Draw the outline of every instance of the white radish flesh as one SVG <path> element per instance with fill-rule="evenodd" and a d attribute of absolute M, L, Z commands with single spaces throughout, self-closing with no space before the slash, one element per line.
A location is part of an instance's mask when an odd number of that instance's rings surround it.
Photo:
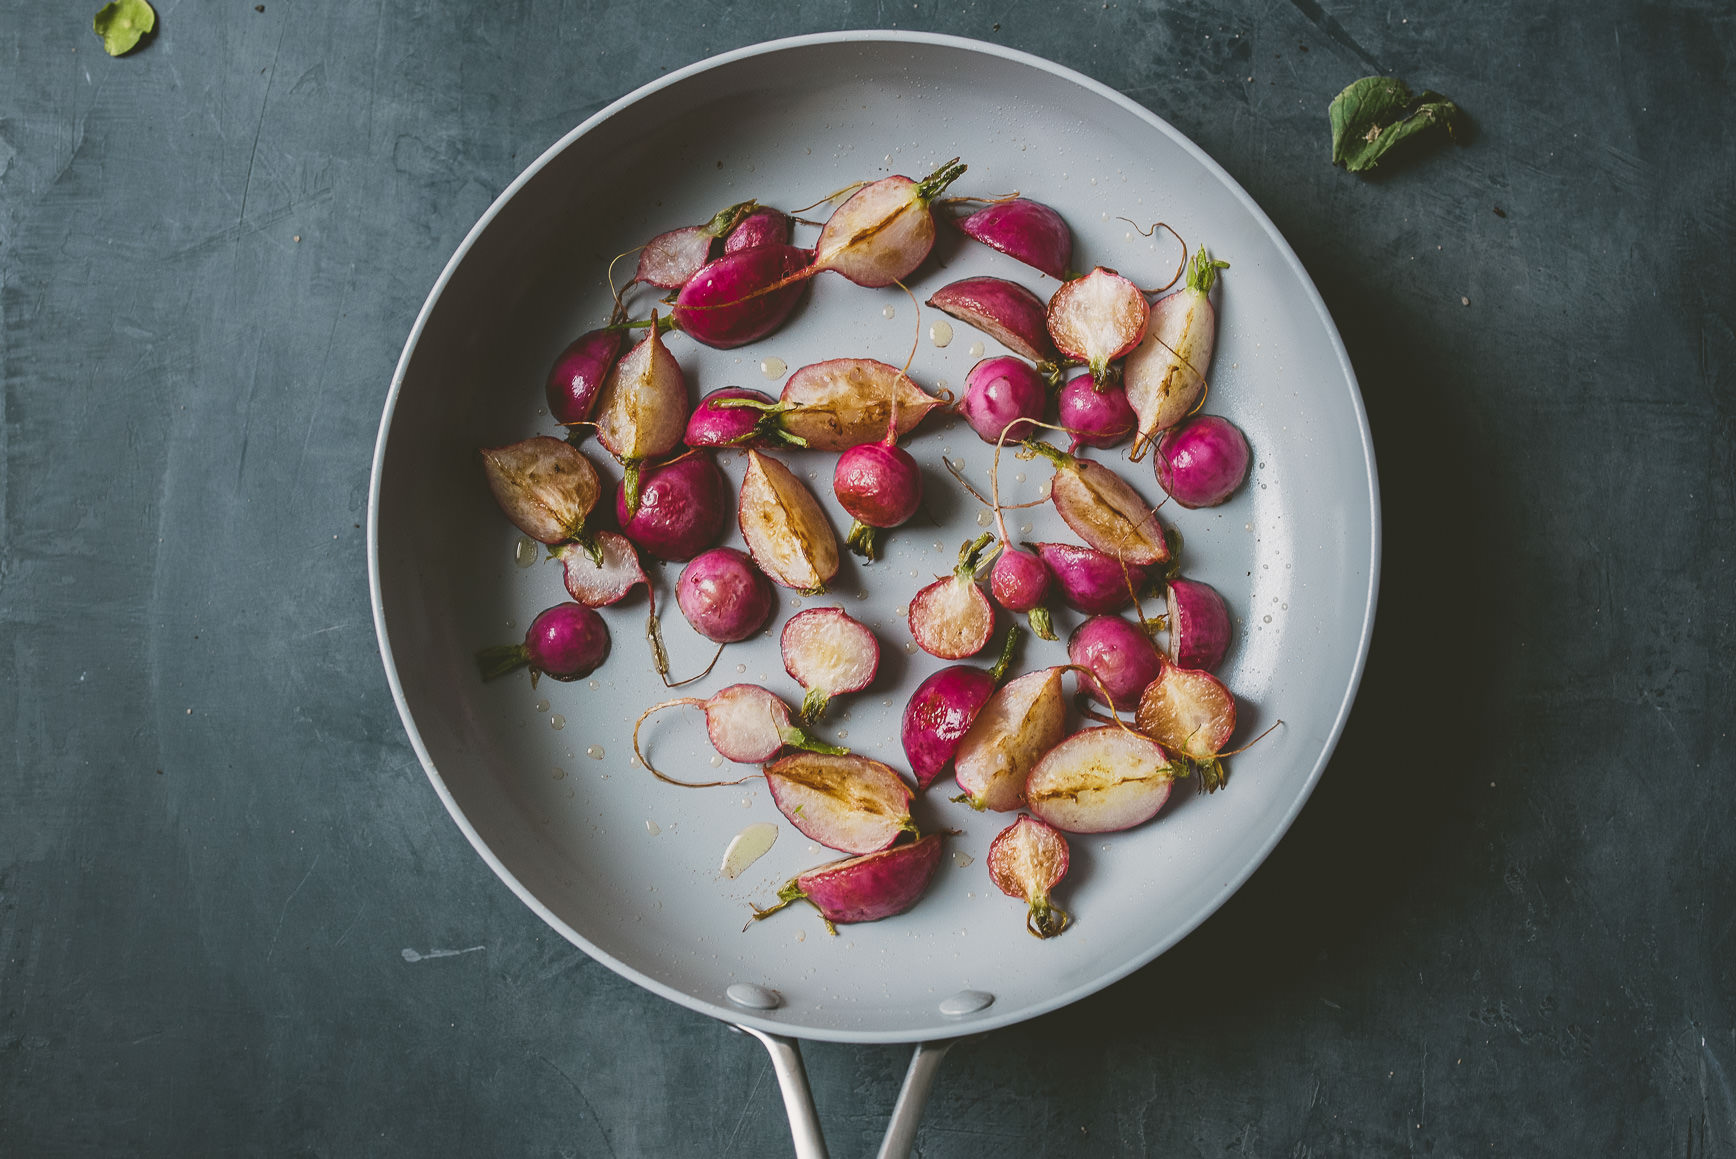
<path fill-rule="evenodd" d="M 1031 770 L 1024 790 L 1031 811 L 1054 827 L 1071 832 L 1092 833 L 1120 831 L 1141 824 L 1156 814 L 1167 800 L 1176 774 L 1163 747 L 1153 740 L 1115 725 L 1082 730 L 1053 747 Z"/>

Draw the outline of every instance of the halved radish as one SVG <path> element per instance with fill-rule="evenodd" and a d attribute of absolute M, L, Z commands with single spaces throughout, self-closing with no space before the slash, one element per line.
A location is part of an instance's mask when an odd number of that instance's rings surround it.
<path fill-rule="evenodd" d="M 1192 762 L 1200 770 L 1207 792 L 1222 786 L 1225 776 L 1219 757 L 1235 731 L 1237 715 L 1236 700 L 1223 683 L 1210 673 L 1166 662 L 1142 695 L 1135 717 L 1138 730 Z"/>
<path fill-rule="evenodd" d="M 737 521 L 754 562 L 775 582 L 808 594 L 820 594 L 839 568 L 837 539 L 818 500 L 792 471 L 774 458 L 751 449 L 747 453 L 748 464 L 740 490 Z"/>
<path fill-rule="evenodd" d="M 1169 559 L 1169 547 L 1154 508 L 1113 470 L 1099 463 L 1063 452 L 1040 440 L 1030 440 L 1025 445 L 1050 460 L 1054 468 L 1051 497 L 1057 512 L 1090 546 L 1131 563 L 1145 565 L 1160 563 Z"/>
<path fill-rule="evenodd" d="M 1230 617 L 1222 597 L 1206 583 L 1178 578 L 1170 582 L 1167 593 L 1168 623 L 1171 656 L 1175 664 L 1183 669 L 1212 670 L 1221 662 L 1232 640 Z"/>
<path fill-rule="evenodd" d="M 1065 279 L 1072 254 L 1071 232 L 1060 214 L 1047 205 L 1025 198 L 1013 198 L 995 202 L 959 221 L 958 227 L 970 237 L 1058 279 Z"/>
<path fill-rule="evenodd" d="M 950 765 L 962 739 L 980 711 L 1004 679 L 1013 658 L 1020 632 L 1010 628 L 999 661 L 988 671 L 960 664 L 940 670 L 924 680 L 908 701 L 901 724 L 901 742 L 919 789 L 924 789 Z"/>
<path fill-rule="evenodd" d="M 545 544 L 554 544 L 580 537 L 600 495 L 596 469 L 582 453 L 563 440 L 547 436 L 537 436 L 511 445 L 481 449 L 487 482 L 502 511 L 523 533 Z"/>
<path fill-rule="evenodd" d="M 905 781 L 888 765 L 862 756 L 797 752 L 767 765 L 764 774 L 776 806 L 799 831 L 821 844 L 847 853 L 864 854 L 889 847 L 902 833 L 915 831 L 909 808 L 913 793 Z"/>
<path fill-rule="evenodd" d="M 649 333 L 614 365 L 597 400 L 595 411 L 598 441 L 623 464 L 628 515 L 637 512 L 639 463 L 667 454 L 681 443 L 690 408 L 684 376 L 678 362 L 661 339 L 657 315 L 653 312 Z"/>
<path fill-rule="evenodd" d="M 642 249 L 635 277 L 636 281 L 664 289 L 678 290 L 708 262 L 715 241 L 731 233 L 741 221 L 757 208 L 757 203 L 751 200 L 727 207 L 705 223 L 665 232 L 654 238 Z"/>
<path fill-rule="evenodd" d="M 797 876 L 778 891 L 779 903 L 767 908 L 754 907 L 754 920 L 760 920 L 801 899 L 813 904 L 820 913 L 828 931 L 836 935 L 835 923 L 854 923 L 878 920 L 908 911 L 927 889 L 941 860 L 941 833 L 925 835 L 912 843 L 830 863 Z"/>
<path fill-rule="evenodd" d="M 565 586 L 574 599 L 589 607 L 601 607 L 621 601 L 637 584 L 650 585 L 633 544 L 621 533 L 604 531 L 596 533 L 583 543 L 567 543 L 553 549 L 551 555 L 563 564 Z"/>
<path fill-rule="evenodd" d="M 662 781 L 686 787 L 707 787 L 738 782 L 685 782 L 667 776 L 654 767 L 640 746 L 639 735 L 644 722 L 652 715 L 667 708 L 685 706 L 699 707 L 705 714 L 708 740 L 720 755 L 734 762 L 759 764 L 770 760 L 787 747 L 834 755 L 847 755 L 847 750 L 821 742 L 792 723 L 789 708 L 780 698 L 760 686 L 736 683 L 721 690 L 708 699 L 685 697 L 662 702 L 648 708 L 634 725 L 633 748 L 641 763 Z"/>
<path fill-rule="evenodd" d="M 815 244 L 813 269 L 832 269 L 856 284 L 868 287 L 884 287 L 906 277 L 918 267 L 933 247 L 936 230 L 931 204 L 966 168 L 956 157 L 919 182 L 902 175 L 894 175 L 863 186 L 830 215 Z"/>
<path fill-rule="evenodd" d="M 1058 357 L 1047 328 L 1047 310 L 1042 300 L 1025 287 L 1005 279 L 990 277 L 972 277 L 953 282 L 937 291 L 927 300 L 928 304 L 988 334 L 1017 354 L 1038 364 L 1051 363 Z"/>
<path fill-rule="evenodd" d="M 812 449 L 838 451 L 883 439 L 891 422 L 893 399 L 897 401 L 896 437 L 902 438 L 919 424 L 927 413 L 947 400 L 926 393 L 898 367 L 868 358 L 839 358 L 803 366 L 790 375 L 779 399 L 785 408 L 778 420 L 783 430 L 805 442 Z"/>
<path fill-rule="evenodd" d="M 1066 875 L 1070 861 L 1069 848 L 1065 837 L 1047 822 L 1022 815 L 991 842 L 986 859 L 991 880 L 1004 894 L 1027 902 L 1027 928 L 1033 935 L 1044 939 L 1059 935 L 1071 924 L 1071 916 L 1050 902 L 1050 893 Z"/>
<path fill-rule="evenodd" d="M 1150 738 L 1115 725 L 1084 729 L 1056 745 L 1032 768 L 1025 785 L 1025 795 L 1032 812 L 1056 828 L 1072 832 L 1093 833 L 1119 831 L 1148 821 L 1167 801 L 1176 773 L 1164 748 Z"/>
<path fill-rule="evenodd" d="M 1023 804 L 1026 776 L 1043 754 L 1060 742 L 1065 733 L 1065 701 L 1061 667 L 1053 667 L 1026 674 L 1008 683 L 986 703 L 961 741 L 954 761 L 956 781 L 963 792 L 961 799 L 978 810 L 1011 811 Z"/>
<path fill-rule="evenodd" d="M 1063 543 L 1039 543 L 1029 545 L 1036 550 L 1055 578 L 1055 589 L 1065 604 L 1088 614 L 1119 611 L 1133 603 L 1133 594 L 1143 589 L 1148 577 L 1148 569 L 1093 548 Z"/>
<path fill-rule="evenodd" d="M 1150 307 L 1143 293 L 1132 282 L 1110 269 L 1095 267 L 1090 273 L 1063 284 L 1050 299 L 1047 316 L 1049 332 L 1059 352 L 1086 364 L 1097 383 L 1104 383 L 1110 363 L 1137 347 L 1145 334 Z"/>
<path fill-rule="evenodd" d="M 986 645 L 993 631 L 995 611 L 975 579 L 982 565 L 982 553 L 994 537 L 987 533 L 963 545 L 953 574 L 923 588 L 911 601 L 908 608 L 908 623 L 914 640 L 923 650 L 942 659 L 955 660 L 974 655 Z"/>
<path fill-rule="evenodd" d="M 1129 458 L 1137 462 L 1158 433 L 1173 427 L 1196 408 L 1206 387 L 1206 376 L 1215 343 L 1215 312 L 1209 297 L 1218 269 L 1227 268 L 1227 263 L 1212 261 L 1202 245 L 1191 263 L 1186 287 L 1162 298 L 1152 306 L 1150 322 L 1140 346 L 1128 355 L 1124 368 L 1124 382 L 1129 402 L 1140 420 Z"/>
<path fill-rule="evenodd" d="M 787 621 L 780 638 L 782 656 L 787 673 L 805 690 L 801 716 L 810 723 L 819 720 L 833 696 L 860 690 L 872 683 L 879 664 L 879 646 L 873 631 L 838 608 L 818 608 L 801 611 Z"/>

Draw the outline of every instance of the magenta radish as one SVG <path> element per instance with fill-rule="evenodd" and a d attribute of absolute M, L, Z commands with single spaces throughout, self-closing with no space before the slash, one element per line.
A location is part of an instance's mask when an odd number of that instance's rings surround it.
<path fill-rule="evenodd" d="M 920 506 L 922 495 L 921 471 L 913 455 L 890 441 L 857 445 L 846 450 L 839 456 L 834 475 L 834 493 L 839 503 L 855 520 L 845 539 L 850 550 L 870 560 L 876 558 L 878 531 L 899 526 L 908 520 Z"/>
<path fill-rule="evenodd" d="M 988 334 L 1017 354 L 1039 365 L 1052 364 L 1058 357 L 1047 329 L 1047 309 L 1042 300 L 1023 286 L 1001 278 L 975 277 L 953 282 L 937 291 L 927 300 L 928 304 Z"/>
<path fill-rule="evenodd" d="M 641 470 L 638 508 L 630 513 L 625 479 L 617 490 L 615 509 L 621 531 L 637 546 L 660 560 L 687 561 L 720 540 L 728 523 L 728 481 L 709 451 L 692 451 L 675 460 Z"/>
<path fill-rule="evenodd" d="M 1219 757 L 1235 731 L 1237 715 L 1236 700 L 1222 682 L 1209 673 L 1164 662 L 1157 678 L 1145 689 L 1135 715 L 1137 729 L 1198 767 L 1208 792 L 1223 785 L 1224 774 Z"/>
<path fill-rule="evenodd" d="M 1169 582 L 1167 594 L 1167 618 L 1171 657 L 1176 665 L 1184 669 L 1210 670 L 1216 668 L 1227 652 L 1232 639 L 1230 619 L 1224 600 L 1213 588 L 1201 582 L 1177 578 Z"/>
<path fill-rule="evenodd" d="M 983 707 L 960 742 L 954 760 L 955 780 L 962 792 L 959 798 L 977 810 L 1011 811 L 1023 804 L 1026 776 L 1044 754 L 1065 736 L 1065 700 L 1061 666 L 1030 672 L 1004 685 Z"/>
<path fill-rule="evenodd" d="M 1076 833 L 1098 833 L 1119 831 L 1139 825 L 1156 815 L 1168 799 L 1177 771 L 1162 745 L 1148 737 L 1114 725 L 1085 729 L 1063 740 L 1044 755 L 1030 771 L 1024 789 L 1030 811 L 1055 828 Z"/>
<path fill-rule="evenodd" d="M 871 630 L 838 608 L 818 608 L 799 612 L 786 622 L 779 641 L 786 671 L 805 691 L 801 717 L 810 724 L 821 717 L 832 697 L 861 690 L 871 684 L 879 667 L 879 645 Z"/>
<path fill-rule="evenodd" d="M 785 436 L 777 417 L 785 408 L 763 392 L 745 387 L 724 387 L 707 394 L 694 409 L 687 423 L 684 440 L 689 447 L 707 447 L 804 445 Z"/>
<path fill-rule="evenodd" d="M 994 627 L 994 609 L 977 584 L 977 573 L 981 570 L 983 553 L 994 537 L 985 534 L 962 545 L 953 574 L 921 589 L 908 605 L 908 623 L 914 640 L 923 650 L 942 659 L 957 660 L 974 655 L 986 645 Z"/>
<path fill-rule="evenodd" d="M 1044 939 L 1059 935 L 1071 924 L 1071 916 L 1051 902 L 1050 894 L 1066 876 L 1070 861 L 1068 842 L 1063 835 L 1046 822 L 1022 814 L 991 842 L 986 859 L 987 867 L 992 883 L 1006 895 L 1025 901 L 1027 905 L 1027 928 L 1033 935 Z"/>
<path fill-rule="evenodd" d="M 545 610 L 534 619 L 521 644 L 497 646 L 481 650 L 476 657 L 483 680 L 493 680 L 518 668 L 529 666 L 533 688 L 542 674 L 561 681 L 571 681 L 587 675 L 603 663 L 609 653 L 610 639 L 606 624 L 596 612 L 581 604 L 562 603 Z"/>
<path fill-rule="evenodd" d="M 834 755 L 845 755 L 847 750 L 821 742 L 793 724 L 788 706 L 770 691 L 752 684 L 737 684 L 726 687 L 707 699 L 688 697 L 673 699 L 649 707 L 634 725 L 633 746 L 640 763 L 662 781 L 685 787 L 710 787 L 740 782 L 734 781 L 690 782 L 674 779 L 657 770 L 641 747 L 640 734 L 645 722 L 653 715 L 669 708 L 687 706 L 700 708 L 705 713 L 707 736 L 714 749 L 724 758 L 738 763 L 758 764 L 770 761 L 787 747 Z"/>
<path fill-rule="evenodd" d="M 883 439 L 896 411 L 895 435 L 900 439 L 911 432 L 931 410 L 949 400 L 927 394 L 899 368 L 870 358 L 838 358 L 801 367 L 785 382 L 780 401 L 786 407 L 779 420 L 784 430 L 802 440 L 802 445 L 818 450 L 837 451 Z"/>
<path fill-rule="evenodd" d="M 1140 420 L 1130 458 L 1137 462 L 1158 433 L 1176 425 L 1198 406 L 1206 389 L 1206 377 L 1215 343 L 1216 314 L 1209 297 L 1218 272 L 1229 264 L 1210 259 L 1202 245 L 1190 264 L 1186 286 L 1152 304 L 1150 322 L 1141 345 L 1128 356 L 1124 365 L 1124 384 L 1130 403 Z"/>
<path fill-rule="evenodd" d="M 634 281 L 665 289 L 678 290 L 709 261 L 714 244 L 719 239 L 731 234 L 744 219 L 758 207 L 752 200 L 727 207 L 705 223 L 666 232 L 652 239 L 642 250 Z"/>
<path fill-rule="evenodd" d="M 908 701 L 902 720 L 901 742 L 919 789 L 925 789 L 949 766 L 965 733 L 1005 676 L 1015 652 L 1019 631 L 1010 628 L 1001 656 L 994 667 L 987 671 L 967 665 L 956 665 L 940 670 L 924 680 Z"/>
<path fill-rule="evenodd" d="M 727 547 L 718 547 L 695 556 L 682 571 L 676 585 L 677 602 L 687 621 L 699 634 L 716 643 L 738 642 L 758 632 L 770 618 L 776 601 L 770 583 L 743 552 Z"/>
<path fill-rule="evenodd" d="M 806 284 L 799 277 L 807 269 L 812 255 L 807 250 L 785 245 L 766 245 L 729 252 L 704 266 L 684 283 L 671 310 L 675 324 L 683 333 L 708 346 L 721 349 L 738 347 L 767 336 L 783 324 L 802 297 Z"/>
<path fill-rule="evenodd" d="M 551 554 L 563 564 L 565 586 L 574 599 L 588 607 L 606 606 L 620 601 L 638 584 L 650 586 L 632 542 L 619 533 L 604 531 L 589 537 L 587 542 L 569 543 L 556 547 Z"/>
<path fill-rule="evenodd" d="M 1227 420 L 1213 415 L 1201 415 L 1183 422 L 1163 432 L 1156 444 L 1153 456 L 1154 469 L 1160 486 L 1181 505 L 1190 509 L 1215 506 L 1227 500 L 1242 483 L 1248 472 L 1251 456 L 1246 438 L 1238 428 Z"/>
<path fill-rule="evenodd" d="M 863 756 L 797 752 L 767 765 L 763 772 L 775 804 L 792 825 L 815 842 L 846 853 L 864 854 L 890 847 L 904 833 L 916 833 L 909 809 L 913 794 L 906 782 L 889 766 Z"/>
<path fill-rule="evenodd" d="M 1055 578 L 1055 590 L 1067 605 L 1087 614 L 1116 612 L 1130 605 L 1136 593 L 1143 589 L 1148 577 L 1148 569 L 1092 548 L 1062 543 L 1039 543 L 1032 545 Z"/>
<path fill-rule="evenodd" d="M 1092 673 L 1096 680 L 1078 675 L 1079 691 L 1120 711 L 1131 712 L 1137 707 L 1142 692 L 1158 675 L 1163 661 L 1149 635 L 1139 626 L 1119 616 L 1099 615 L 1086 620 L 1073 632 L 1068 645 L 1068 660 Z"/>
<path fill-rule="evenodd" d="M 758 207 L 741 219 L 724 239 L 723 252 L 729 254 L 744 250 L 775 245 L 781 246 L 789 244 L 791 224 L 789 216 L 782 211 L 766 207 Z"/>
<path fill-rule="evenodd" d="M 1072 239 L 1070 231 L 1061 215 L 1046 205 L 1024 197 L 995 202 L 957 222 L 958 228 L 972 238 L 1058 279 L 1066 278 L 1072 254 Z"/>
<path fill-rule="evenodd" d="M 599 442 L 623 464 L 627 512 L 631 515 L 638 507 L 640 462 L 667 454 L 681 442 L 690 408 L 682 369 L 661 339 L 657 317 L 654 311 L 647 336 L 618 361 L 608 377 L 597 401 L 596 419 Z"/>
<path fill-rule="evenodd" d="M 530 537 L 546 544 L 555 544 L 580 537 L 600 495 L 596 469 L 581 452 L 562 440 L 547 436 L 537 436 L 517 443 L 481 450 L 487 482 L 498 504 L 513 524 Z"/>
<path fill-rule="evenodd" d="M 913 842 L 857 857 L 833 862 L 797 876 L 780 889 L 777 904 L 767 908 L 754 907 L 754 920 L 763 919 L 798 900 L 815 905 L 830 933 L 836 934 L 835 925 L 879 920 L 909 911 L 925 892 L 940 862 L 941 835 L 935 832 Z"/>
<path fill-rule="evenodd" d="M 818 500 L 794 473 L 776 459 L 750 448 L 738 504 L 738 524 L 754 562 L 773 582 L 806 594 L 821 594 L 839 568 L 837 540 Z"/>
<path fill-rule="evenodd" d="M 1105 384 L 1110 363 L 1136 348 L 1146 331 L 1150 307 L 1139 287 L 1112 270 L 1097 266 L 1090 273 L 1063 284 L 1050 299 L 1047 316 L 1049 333 L 1060 353 L 1085 364 L 1097 384 Z"/>
<path fill-rule="evenodd" d="M 1053 584 L 1053 577 L 1040 555 L 1007 545 L 996 560 L 991 571 L 991 591 L 999 604 L 1010 612 L 1026 614 L 1032 631 L 1046 641 L 1055 639 L 1050 612 L 1045 604 Z"/>
<path fill-rule="evenodd" d="M 1072 437 L 1073 443 L 1069 450 L 1076 452 L 1081 445 L 1102 448 L 1112 447 L 1126 440 L 1137 429 L 1137 417 L 1128 402 L 1125 390 L 1112 384 L 1098 386 L 1088 372 L 1081 372 L 1066 381 L 1057 395 L 1057 421 Z"/>
<path fill-rule="evenodd" d="M 624 339 L 621 330 L 602 328 L 585 333 L 563 350 L 550 370 L 545 387 L 550 416 L 558 423 L 569 426 L 589 422 L 599 393 L 620 354 Z"/>
<path fill-rule="evenodd" d="M 983 441 L 992 444 L 1005 440 L 1015 442 L 1035 434 L 1035 429 L 1027 420 L 1042 420 L 1047 407 L 1048 389 L 1043 377 L 1029 364 L 1014 356 L 998 356 L 979 361 L 966 375 L 965 388 L 957 409 Z"/>
<path fill-rule="evenodd" d="M 1113 470 L 1096 462 L 1065 453 L 1041 441 L 1027 441 L 1025 447 L 1051 461 L 1054 471 L 1050 498 L 1063 520 L 1093 548 L 1139 566 L 1167 562 L 1170 549 L 1154 509 Z"/>
<path fill-rule="evenodd" d="M 831 269 L 856 284 L 872 288 L 887 286 L 908 276 L 922 263 L 933 247 L 937 228 L 930 205 L 967 169 L 956 157 L 919 182 L 898 174 L 864 185 L 833 212 L 823 227 L 814 249 L 813 271 Z"/>

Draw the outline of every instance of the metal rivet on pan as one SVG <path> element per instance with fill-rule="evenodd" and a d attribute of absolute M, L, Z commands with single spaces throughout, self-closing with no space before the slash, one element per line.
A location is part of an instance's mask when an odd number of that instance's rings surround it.
<path fill-rule="evenodd" d="M 740 1007 L 757 1010 L 771 1010 L 781 1006 L 783 1000 L 778 992 L 756 984 L 737 982 L 726 987 L 726 996 L 730 1002 Z"/>
<path fill-rule="evenodd" d="M 986 992 L 973 990 L 964 990 L 945 999 L 939 1004 L 939 1010 L 944 1015 L 952 1017 L 960 1017 L 978 1012 L 987 1008 L 994 1003 L 994 995 Z"/>

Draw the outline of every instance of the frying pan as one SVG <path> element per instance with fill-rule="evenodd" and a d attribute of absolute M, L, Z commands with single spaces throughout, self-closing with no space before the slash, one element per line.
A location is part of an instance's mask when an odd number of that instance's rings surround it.
<path fill-rule="evenodd" d="M 853 32 L 792 38 L 722 54 L 639 89 L 580 125 L 529 166 L 482 216 L 444 269 L 414 324 L 390 388 L 374 460 L 369 513 L 370 584 L 384 666 L 411 742 L 453 819 L 493 871 L 548 924 L 597 960 L 662 996 L 755 1034 L 771 1049 L 801 1156 L 825 1154 L 800 1067 L 798 1040 L 919 1044 L 882 1155 L 905 1152 L 945 1044 L 1053 1010 L 1125 977 L 1195 928 L 1252 873 L 1295 817 L 1322 772 L 1348 712 L 1366 653 L 1377 587 L 1379 523 L 1372 445 L 1351 367 L 1318 292 L 1274 226 L 1226 173 L 1162 119 L 1094 81 L 1032 56 L 958 38 L 898 32 Z M 1164 513 L 1184 535 L 1186 570 L 1227 597 L 1238 639 L 1219 673 L 1242 703 L 1240 740 L 1283 724 L 1233 762 L 1227 790 L 1205 797 L 1185 783 L 1158 819 L 1125 834 L 1073 838 L 1073 869 L 1058 898 L 1077 920 L 1062 937 L 1041 942 L 1025 933 L 1021 904 L 993 889 L 982 866 L 988 843 L 1011 818 L 947 804 L 940 785 L 917 803 L 919 825 L 960 829 L 926 898 L 905 916 L 828 933 L 808 911 L 750 923 L 749 901 L 768 902 L 787 878 L 833 857 L 785 826 L 770 851 L 734 880 L 718 873 L 724 847 L 750 822 L 779 820 L 762 784 L 686 790 L 658 782 L 632 758 L 631 725 L 642 709 L 668 696 L 648 662 L 645 595 L 607 610 L 612 658 L 587 681 L 478 680 L 472 656 L 482 646 L 518 641 L 536 612 L 565 598 L 557 565 L 541 562 L 493 505 L 481 478 L 476 449 L 550 431 L 539 386 L 557 351 L 608 315 L 610 257 L 657 233 L 753 196 L 790 209 L 888 171 L 921 176 L 956 154 L 971 167 L 952 193 L 992 196 L 1020 191 L 1057 207 L 1075 230 L 1075 266 L 1110 265 L 1148 287 L 1168 280 L 1180 248 L 1155 220 L 1226 260 L 1208 408 L 1240 424 L 1256 451 L 1249 482 L 1221 508 Z M 1055 282 L 945 229 L 935 255 L 904 291 L 863 289 L 824 274 L 785 329 L 741 351 L 714 351 L 671 337 L 694 395 L 731 383 L 779 388 L 783 368 L 849 355 L 903 364 L 927 388 L 955 388 L 995 342 L 916 303 L 948 280 L 982 272 L 1012 278 L 1047 296 Z M 820 729 L 830 739 L 901 766 L 897 723 L 909 688 L 940 665 L 910 647 L 901 610 L 984 524 L 983 509 L 939 467 L 945 457 L 986 490 L 990 451 L 957 420 L 937 411 L 907 444 L 926 468 L 926 507 L 872 565 L 847 562 L 825 598 L 780 591 L 779 621 L 797 606 L 841 606 L 876 630 L 883 650 L 877 683 L 838 704 Z M 648 726 L 649 757 L 662 769 L 691 780 L 722 779 L 695 712 L 667 714 Z M 747 680 L 799 700 L 770 632 L 729 649 L 695 695 Z M 711 649 L 673 615 L 665 628 L 675 675 L 700 671 Z M 1007 456 L 1000 470 L 1003 501 L 1038 499 L 1048 468 Z M 1071 540 L 1047 506 L 1010 512 L 1014 538 Z M 825 498 L 831 455 L 786 455 Z M 1065 662 L 1060 645 L 1029 642 L 1022 668 Z M 1123 465 L 1127 478 L 1156 499 L 1148 467 Z M 662 607 L 670 608 L 675 569 L 653 576 Z M 738 455 L 722 462 L 739 483 Z"/>

